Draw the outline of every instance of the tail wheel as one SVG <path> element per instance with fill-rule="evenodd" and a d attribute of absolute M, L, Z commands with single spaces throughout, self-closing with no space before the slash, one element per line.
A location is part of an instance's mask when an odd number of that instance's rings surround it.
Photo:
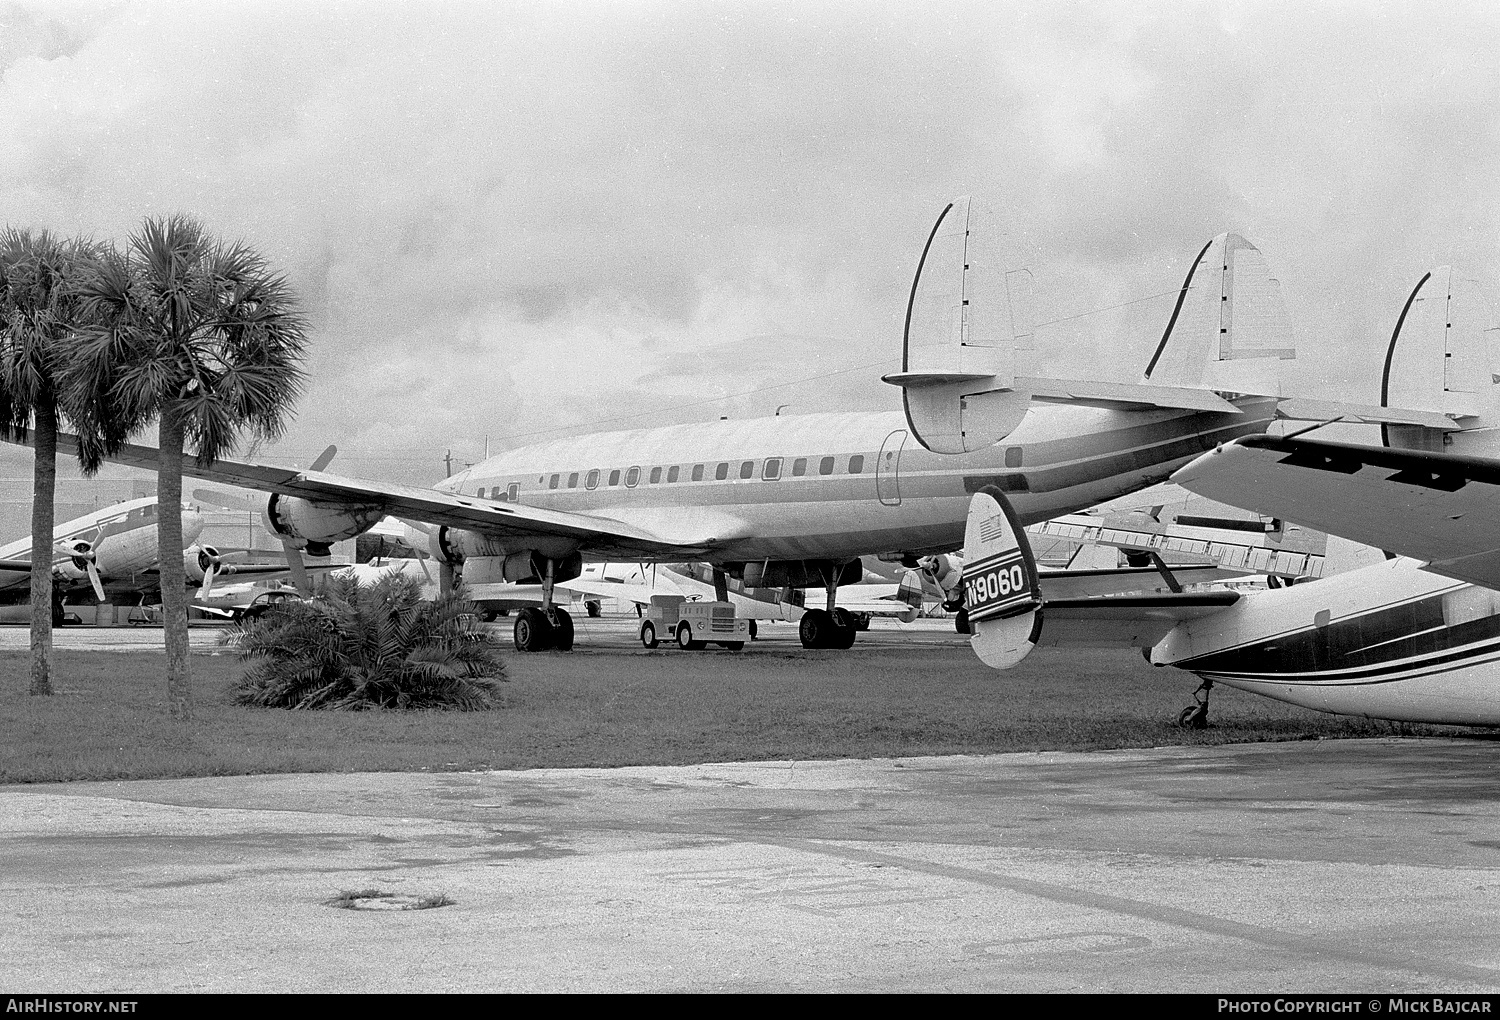
<path fill-rule="evenodd" d="M 967 634 L 971 633 L 967 612 L 966 608 L 960 608 L 957 612 L 954 618 L 955 629 L 958 634 Z"/>
<path fill-rule="evenodd" d="M 654 625 L 651 621 L 646 621 L 641 625 L 640 632 L 640 638 L 644 647 L 648 649 L 655 649 L 659 644 Z"/>
<path fill-rule="evenodd" d="M 513 636 L 516 649 L 521 652 L 537 652 L 553 646 L 553 627 L 541 610 L 533 608 L 527 608 L 520 611 L 515 620 Z"/>
<path fill-rule="evenodd" d="M 573 646 L 575 630 L 571 616 L 565 611 L 561 609 L 555 609 L 556 623 L 554 627 L 554 647 L 561 651 L 571 651 Z"/>

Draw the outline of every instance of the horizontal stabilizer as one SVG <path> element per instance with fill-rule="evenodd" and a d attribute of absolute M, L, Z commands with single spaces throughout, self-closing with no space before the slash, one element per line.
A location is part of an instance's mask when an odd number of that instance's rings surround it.
<path fill-rule="evenodd" d="M 1204 389 L 1111 382 L 1093 382 L 1077 380 L 1061 380 L 1026 376 L 1016 378 L 1016 387 L 1030 393 L 1035 400 L 1081 403 L 1107 407 L 1176 409 L 1241 414 L 1240 409 L 1214 392 Z"/>
<path fill-rule="evenodd" d="M 1048 600 L 1045 606 L 1046 626 L 1038 641 L 1045 646 L 1135 648 L 1150 648 L 1180 623 L 1221 612 L 1239 600 L 1239 593 L 1232 591 L 1210 591 L 1078 599 Z"/>
<path fill-rule="evenodd" d="M 971 632 L 971 644 L 979 658 L 994 669 L 1015 667 L 1035 646 L 1040 626 L 1041 596 L 1036 562 L 1013 509 L 998 487 L 986 486 L 972 496 L 965 531 L 965 555 L 962 584 L 964 603 Z"/>

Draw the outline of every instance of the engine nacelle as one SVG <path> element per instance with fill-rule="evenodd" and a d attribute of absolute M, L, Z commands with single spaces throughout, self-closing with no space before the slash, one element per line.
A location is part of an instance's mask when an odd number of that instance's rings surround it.
<path fill-rule="evenodd" d="M 272 494 L 269 499 L 264 514 L 265 526 L 275 535 L 290 540 L 295 548 L 306 549 L 315 555 L 328 555 L 332 542 L 353 538 L 373 527 L 384 515 L 380 507 L 352 507 L 347 504 L 324 504 L 299 498 Z"/>
<path fill-rule="evenodd" d="M 725 564 L 726 572 L 734 576 L 741 577 L 746 587 L 790 588 L 822 587 L 832 580 L 839 586 L 855 584 L 861 581 L 864 573 L 863 566 L 857 558 L 843 563 L 829 560 L 812 560 L 762 561 L 739 564 Z"/>
<path fill-rule="evenodd" d="M 503 556 L 475 556 L 467 558 L 463 564 L 463 578 L 466 584 L 521 583 L 539 583 L 544 579 L 548 558 L 528 549 Z M 553 559 L 555 582 L 564 582 L 578 577 L 582 572 L 582 556 L 576 551 L 569 556 Z"/>
<path fill-rule="evenodd" d="M 426 548 L 437 562 L 462 567 L 470 583 L 492 583 L 473 579 L 468 566 L 477 560 L 506 559 L 535 556 L 539 559 L 552 559 L 560 562 L 578 559 L 582 571 L 577 540 L 536 537 L 514 538 L 497 538 L 470 530 L 438 527 L 425 534 L 409 526 L 406 532 L 407 541 L 415 548 Z M 491 574 L 499 572 L 486 567 Z M 576 571 L 569 578 L 579 576 Z"/>
<path fill-rule="evenodd" d="M 93 557 L 93 545 L 89 542 L 81 539 L 72 541 L 58 547 L 65 558 L 58 561 L 55 566 L 55 572 L 71 580 L 85 580 L 88 576 L 87 562 Z"/>

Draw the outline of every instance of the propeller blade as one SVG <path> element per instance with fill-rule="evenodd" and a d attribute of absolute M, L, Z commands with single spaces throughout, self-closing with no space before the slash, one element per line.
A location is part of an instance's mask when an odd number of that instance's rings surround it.
<path fill-rule="evenodd" d="M 283 539 L 283 546 L 288 566 L 291 572 L 294 583 L 300 594 L 306 597 L 311 597 L 312 593 L 310 579 L 300 552 L 289 540 Z"/>
<path fill-rule="evenodd" d="M 210 598 L 216 574 L 214 563 L 211 560 L 204 570 L 204 579 L 199 591 L 199 599 L 206 600 Z"/>
<path fill-rule="evenodd" d="M 92 587 L 100 603 L 105 603 L 107 599 L 97 567 L 92 558 L 85 561 L 86 571 Z"/>
<path fill-rule="evenodd" d="M 314 471 L 322 471 L 334 458 L 338 451 L 336 445 L 329 445 L 313 462 L 309 470 Z"/>

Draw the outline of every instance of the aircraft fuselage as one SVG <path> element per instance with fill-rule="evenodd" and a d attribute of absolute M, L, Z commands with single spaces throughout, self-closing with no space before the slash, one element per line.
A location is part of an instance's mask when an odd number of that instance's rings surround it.
<path fill-rule="evenodd" d="M 1234 437 L 1263 431 L 1276 405 L 1271 399 L 1246 398 L 1240 414 L 1162 410 L 1121 410 L 1075 405 L 1037 405 L 1004 441 L 979 452 L 955 455 L 930 454 L 914 442 L 901 412 L 837 413 L 761 418 L 598 434 L 538 444 L 497 455 L 439 484 L 438 488 L 626 521 L 671 539 L 691 535 L 713 536 L 710 562 L 811 559 L 849 560 L 868 553 L 926 554 L 960 547 L 970 495 L 984 485 L 999 485 L 1026 524 L 1043 520 L 1153 485 L 1196 456 Z"/>
<path fill-rule="evenodd" d="M 1500 725 L 1500 593 L 1426 572 L 1418 561 L 1400 558 L 1289 588 L 1252 593 L 1222 612 L 1180 624 L 1150 651 L 1152 663 L 1176 666 L 1218 683 L 1324 712 L 1385 719 L 1465 725 Z"/>

